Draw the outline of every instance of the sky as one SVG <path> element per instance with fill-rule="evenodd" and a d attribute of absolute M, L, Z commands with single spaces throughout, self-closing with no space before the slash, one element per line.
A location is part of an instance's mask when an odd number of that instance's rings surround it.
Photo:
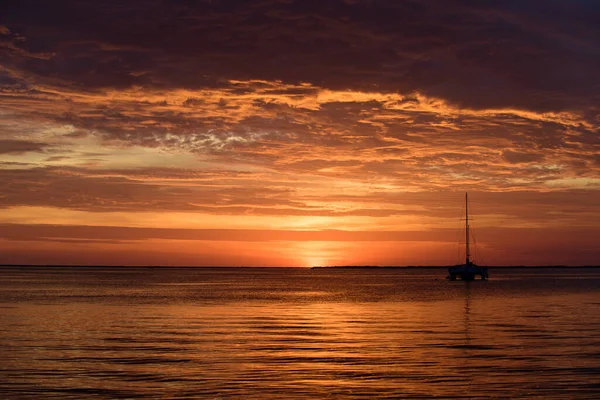
<path fill-rule="evenodd" d="M 427 0 L 239 0 L 17 1 L 0 4 L 0 264 L 267 266 L 359 265 L 452 265 L 461 261 L 460 244 L 465 191 L 469 193 L 471 222 L 477 246 L 475 263 L 490 265 L 600 265 L 600 2 L 588 0 L 431 1 Z"/>

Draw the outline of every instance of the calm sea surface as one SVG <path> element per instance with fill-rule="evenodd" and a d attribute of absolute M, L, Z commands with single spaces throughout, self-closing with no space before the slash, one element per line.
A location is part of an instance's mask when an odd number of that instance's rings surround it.
<path fill-rule="evenodd" d="M 324 398 L 499 398 L 600 399 L 600 269 L 490 269 L 491 281 L 466 283 L 444 281 L 445 271 L 432 269 L 288 269 L 82 268 L 0 268 L 0 399 L 93 398 L 319 399 Z"/>

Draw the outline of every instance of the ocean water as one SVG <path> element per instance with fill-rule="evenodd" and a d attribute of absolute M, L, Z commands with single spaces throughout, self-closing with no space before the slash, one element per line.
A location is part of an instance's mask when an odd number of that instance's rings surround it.
<path fill-rule="evenodd" d="M 489 282 L 446 282 L 444 269 L 303 269 L 199 268 L 27 268 L 5 267 L 0 268 L 0 399 L 196 398 L 223 399 L 421 398 L 584 399 L 600 398 L 600 269 L 491 269 Z"/>

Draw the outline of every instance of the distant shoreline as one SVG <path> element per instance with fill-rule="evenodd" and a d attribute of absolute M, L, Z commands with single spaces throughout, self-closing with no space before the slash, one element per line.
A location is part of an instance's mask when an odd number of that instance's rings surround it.
<path fill-rule="evenodd" d="M 454 265 L 447 266 L 315 266 L 310 269 L 329 269 L 327 268 L 334 269 L 445 269 L 456 266 Z M 563 269 L 574 268 L 600 268 L 600 265 L 569 266 L 559 265 L 541 265 L 537 266 L 485 266 L 486 268 L 503 269 L 524 269 L 547 268 Z"/>
<path fill-rule="evenodd" d="M 316 269 L 446 269 L 455 265 L 441 266 L 369 266 L 371 265 L 355 266 L 350 265 L 344 266 L 320 266 L 304 267 L 282 266 L 173 266 L 151 265 L 144 266 L 132 265 L 53 265 L 31 264 L 0 264 L 0 268 L 96 268 L 115 269 L 119 268 L 146 269 L 166 269 L 170 268 L 193 269 L 244 268 L 246 269 L 259 268 L 263 269 L 272 268 Z M 586 265 L 576 266 L 554 265 L 522 266 L 510 265 L 512 266 L 486 266 L 487 268 L 496 269 L 525 269 L 548 268 L 557 269 L 586 268 L 591 269 L 600 268 L 600 265 Z"/>

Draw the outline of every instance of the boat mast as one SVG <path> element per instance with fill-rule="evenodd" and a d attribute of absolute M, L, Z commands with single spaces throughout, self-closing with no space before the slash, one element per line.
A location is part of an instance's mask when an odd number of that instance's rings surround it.
<path fill-rule="evenodd" d="M 465 208 L 466 216 L 465 220 L 466 224 L 465 235 L 466 235 L 465 239 L 466 247 L 466 261 L 465 265 L 469 266 L 470 264 L 470 256 L 469 229 L 468 208 L 468 193 L 465 193 Z"/>

